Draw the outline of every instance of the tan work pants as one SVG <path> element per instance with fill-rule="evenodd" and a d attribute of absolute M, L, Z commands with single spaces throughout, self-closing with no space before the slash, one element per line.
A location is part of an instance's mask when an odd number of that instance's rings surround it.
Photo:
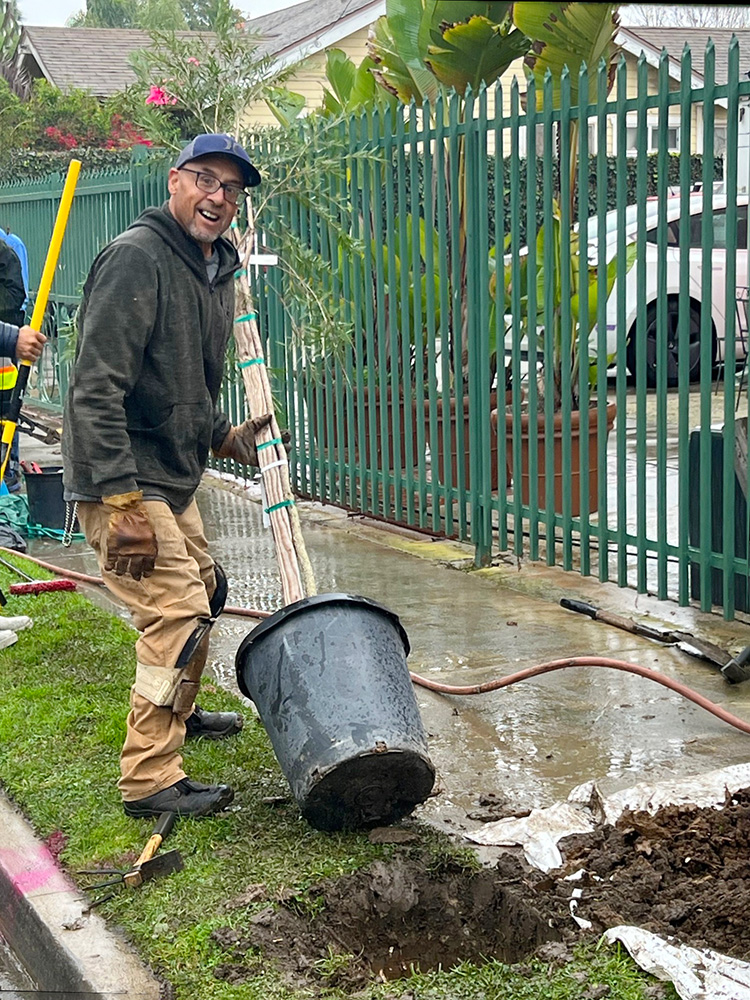
<path fill-rule="evenodd" d="M 104 580 L 109 591 L 127 606 L 139 635 L 135 645 L 138 662 L 173 672 L 181 650 L 196 626 L 198 619 L 210 617 L 209 598 L 215 588 L 215 573 L 198 508 L 194 499 L 184 513 L 175 515 L 164 501 L 144 501 L 157 538 L 158 554 L 153 575 L 137 581 L 128 575 L 119 576 L 104 569 L 109 511 L 100 503 L 78 503 L 78 518 L 87 540 L 96 553 Z M 158 707 L 132 689 L 126 736 L 121 756 L 121 779 L 118 786 L 125 801 L 139 800 L 170 786 L 185 776 L 179 751 L 185 740 L 185 719 L 190 712 L 177 716 L 169 706 Z"/>

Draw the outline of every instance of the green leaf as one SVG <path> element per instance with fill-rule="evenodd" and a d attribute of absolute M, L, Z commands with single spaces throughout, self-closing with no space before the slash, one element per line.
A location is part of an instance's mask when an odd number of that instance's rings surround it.
<path fill-rule="evenodd" d="M 266 104 L 281 125 L 287 127 L 296 119 L 304 108 L 306 103 L 303 95 L 289 91 L 282 87 L 269 87 L 264 96 Z"/>
<path fill-rule="evenodd" d="M 334 48 L 327 51 L 326 66 L 326 77 L 331 86 L 333 93 L 338 100 L 342 108 L 349 107 L 349 102 L 355 82 L 356 70 L 354 63 L 342 50 Z"/>
<path fill-rule="evenodd" d="M 439 93 L 438 82 L 425 64 L 426 50 L 421 47 L 420 34 L 423 18 L 425 14 L 424 0 L 387 0 L 385 18 L 393 49 L 384 62 L 373 50 L 369 53 L 377 62 L 381 63 L 381 72 L 393 72 L 409 81 L 408 88 L 404 88 L 405 97 L 398 92 L 400 99 L 408 102 L 412 98 L 421 103 L 425 98 L 434 103 Z"/>
<path fill-rule="evenodd" d="M 534 77 L 537 85 L 537 105 L 541 109 L 544 98 L 544 79 L 548 69 L 552 77 L 554 108 L 560 107 L 560 85 L 563 69 L 567 66 L 570 76 L 572 107 L 582 104 L 578 91 L 578 76 L 583 63 L 590 69 L 588 95 L 583 95 L 583 104 L 596 101 L 597 77 L 596 69 L 602 60 L 609 70 L 610 86 L 613 79 L 615 61 L 620 51 L 614 40 L 619 27 L 618 4 L 576 2 L 562 3 L 534 2 L 523 0 L 514 4 L 513 19 L 518 28 L 533 41 L 533 50 L 526 58 L 524 66 L 527 75 Z"/>
<path fill-rule="evenodd" d="M 473 16 L 468 21 L 451 25 L 443 30 L 441 44 L 429 45 L 426 63 L 440 82 L 463 93 L 469 85 L 474 91 L 483 83 L 488 86 L 496 81 L 515 60 L 525 55 L 529 47 L 528 40 L 522 32 L 514 31 L 505 37 L 498 30 L 498 26 L 485 17 Z"/>

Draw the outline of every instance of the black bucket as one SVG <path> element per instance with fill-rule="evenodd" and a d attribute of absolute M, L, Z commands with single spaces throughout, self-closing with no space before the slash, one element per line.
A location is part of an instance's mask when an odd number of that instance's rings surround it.
<path fill-rule="evenodd" d="M 436 778 L 407 665 L 409 641 L 397 615 L 368 598 L 343 594 L 327 594 L 303 599 L 284 608 L 256 627 L 242 642 L 235 657 L 239 689 L 254 702 L 302 814 L 313 827 L 327 831 L 364 828 L 396 822 L 429 796 Z"/>
<path fill-rule="evenodd" d="M 48 467 L 44 466 L 41 473 L 24 473 L 29 513 L 29 524 L 60 530 L 65 529 L 66 506 L 63 496 L 63 467 Z"/>

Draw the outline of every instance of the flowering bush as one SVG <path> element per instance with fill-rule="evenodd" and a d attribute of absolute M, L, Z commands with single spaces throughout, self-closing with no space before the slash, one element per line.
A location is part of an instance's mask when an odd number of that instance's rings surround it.
<path fill-rule="evenodd" d="M 146 104 L 160 105 L 173 105 L 177 104 L 177 98 L 168 94 L 161 86 L 152 85 L 145 101 Z"/>

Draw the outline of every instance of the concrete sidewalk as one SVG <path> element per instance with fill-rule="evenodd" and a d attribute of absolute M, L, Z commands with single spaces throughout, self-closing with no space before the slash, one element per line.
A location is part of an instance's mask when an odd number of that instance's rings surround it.
<path fill-rule="evenodd" d="M 384 603 L 398 614 L 411 640 L 410 670 L 450 684 L 478 684 L 549 659 L 586 654 L 613 657 L 650 667 L 693 689 L 736 715 L 750 717 L 750 685 L 728 686 L 714 667 L 675 648 L 650 641 L 562 609 L 560 598 L 574 596 L 623 615 L 692 632 L 734 652 L 750 642 L 749 626 L 664 602 L 558 570 L 499 557 L 492 569 L 471 572 L 473 551 L 468 546 L 393 529 L 318 504 L 299 504 L 303 528 L 319 591 L 360 594 Z M 416 816 L 458 836 L 481 825 L 479 801 L 489 793 L 516 808 L 543 806 L 566 796 L 572 787 L 595 778 L 606 795 L 640 781 L 685 776 L 749 760 L 749 738 L 671 691 L 627 673 L 580 668 L 543 676 L 494 693 L 472 698 L 447 697 L 417 687 L 416 692 L 438 774 L 439 794 L 420 807 Z M 213 552 L 229 576 L 231 605 L 274 611 L 282 605 L 272 535 L 263 528 L 258 485 L 245 488 L 207 474 L 197 496 Z M 213 633 L 210 672 L 216 681 L 236 692 L 234 658 L 238 645 L 255 624 L 252 620 L 224 615 Z M 77 540 L 68 550 L 50 538 L 29 541 L 28 553 L 51 563 L 97 575 L 96 561 L 85 543 Z M 21 436 L 21 456 L 45 466 L 60 465 L 59 447 Z M 93 600 L 126 617 L 101 588 L 81 587 Z M 0 879 L 8 880 L 8 868 L 0 865 Z M 59 919 L 49 932 L 61 934 Z"/>

